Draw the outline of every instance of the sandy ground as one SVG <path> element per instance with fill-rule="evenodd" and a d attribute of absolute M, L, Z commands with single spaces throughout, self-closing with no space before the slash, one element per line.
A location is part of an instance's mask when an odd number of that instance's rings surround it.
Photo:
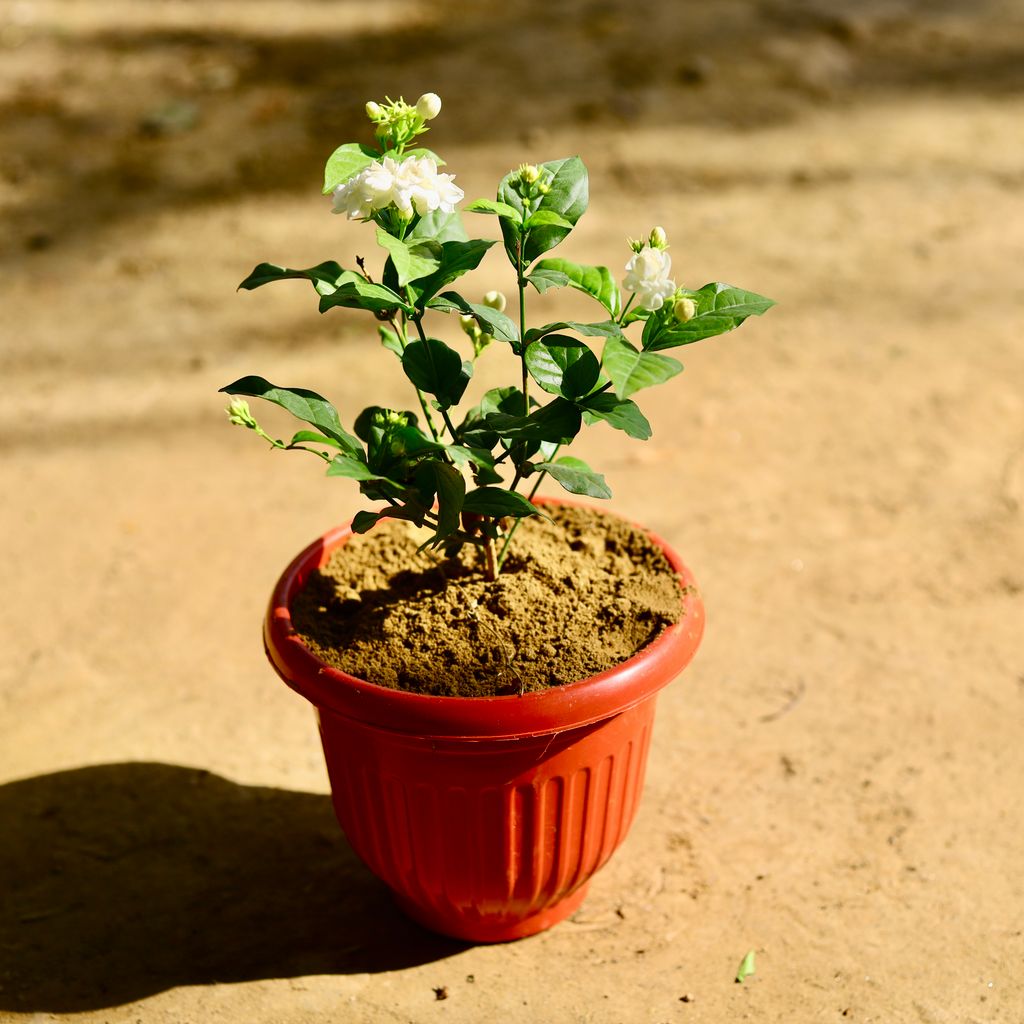
<path fill-rule="evenodd" d="M 17 0 L 0 3 L 0 427 L 3 614 L 0 618 L 0 1019 L 6 1022 L 481 1022 L 1008 1022 L 1024 1021 L 1024 616 L 1024 285 L 1024 13 L 1018 3 L 725 0 L 701 5 L 594 2 L 361 3 L 308 0 Z M 612 483 L 615 508 L 671 538 L 702 581 L 710 628 L 694 666 L 662 696 L 645 799 L 633 832 L 573 921 L 513 946 L 465 948 L 407 924 L 334 827 L 312 713 L 265 665 L 258 624 L 275 575 L 301 546 L 358 507 L 351 484 L 324 480 L 311 460 L 270 454 L 226 424 L 217 387 L 247 372 L 324 391 L 344 410 L 407 399 L 364 320 L 317 313 L 302 285 L 235 295 L 234 286 L 261 259 L 300 267 L 369 250 L 366 234 L 329 216 L 317 188 L 323 156 L 357 130 L 365 98 L 434 89 L 447 105 L 432 139 L 470 196 L 490 195 L 498 175 L 519 162 L 581 153 L 592 171 L 592 207 L 564 255 L 619 267 L 626 236 L 665 224 L 681 281 L 730 280 L 779 299 L 779 308 L 735 334 L 682 351 L 687 373 L 643 402 L 656 434 L 645 446 L 599 427 L 580 446 Z M 758 973 L 737 986 L 736 965 L 753 948 Z M 480 284 L 500 284 L 496 257 Z"/>

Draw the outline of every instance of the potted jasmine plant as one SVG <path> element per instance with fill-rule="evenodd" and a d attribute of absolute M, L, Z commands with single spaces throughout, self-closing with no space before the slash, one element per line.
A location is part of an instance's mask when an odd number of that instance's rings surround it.
<path fill-rule="evenodd" d="M 366 104 L 375 142 L 342 144 L 327 161 L 324 186 L 336 213 L 372 226 L 380 254 L 347 269 L 332 260 L 302 271 L 261 263 L 240 286 L 248 290 L 285 279 L 308 279 L 319 297 L 319 310 L 354 309 L 372 321 L 409 385 L 410 410 L 368 406 L 347 424 L 320 393 L 248 376 L 227 386 L 229 418 L 279 449 L 304 451 L 323 461 L 328 475 L 352 479 L 372 505 L 314 542 L 285 571 L 272 596 L 264 630 L 268 657 L 284 680 L 316 706 L 337 815 L 354 849 L 391 888 L 411 917 L 442 933 L 482 942 L 530 935 L 566 917 L 582 902 L 588 881 L 624 838 L 638 805 L 657 692 L 689 663 L 703 632 L 703 609 L 692 578 L 668 544 L 638 527 L 574 502 L 537 498 L 538 486 L 548 477 L 575 497 L 610 498 L 604 476 L 565 451 L 585 426 L 604 424 L 642 442 L 652 430 L 632 395 L 673 378 L 683 366 L 666 351 L 729 331 L 773 305 L 769 299 L 720 282 L 689 289 L 673 280 L 666 232 L 659 226 L 631 245 L 621 289 L 609 268 L 548 256 L 572 231 L 588 206 L 588 172 L 578 156 L 515 168 L 500 181 L 495 199 L 478 199 L 461 212 L 496 217 L 501 239 L 468 237 L 458 208 L 465 197 L 440 158 L 417 141 L 440 111 L 440 98 L 426 93 L 415 105 L 389 100 Z M 534 323 L 528 313 L 528 293 L 573 288 L 595 301 L 593 320 Z M 475 302 L 461 281 L 496 247 L 510 264 L 513 301 L 493 290 Z M 479 359 L 504 349 L 514 380 L 465 402 Z M 290 440 L 277 439 L 255 420 L 249 397 L 279 405 L 302 422 Z M 464 336 L 458 348 L 436 337 L 445 323 Z"/>

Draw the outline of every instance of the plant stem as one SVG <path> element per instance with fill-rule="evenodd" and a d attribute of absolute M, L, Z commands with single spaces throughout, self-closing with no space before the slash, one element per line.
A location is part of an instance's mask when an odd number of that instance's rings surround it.
<path fill-rule="evenodd" d="M 500 552 L 497 561 L 498 570 L 500 571 L 505 559 L 510 542 L 522 519 L 516 519 L 505 538 Z M 532 502 L 537 492 L 542 481 L 547 474 L 547 470 L 542 470 L 539 475 L 528 496 L 528 500 Z M 552 460 L 562 446 L 558 445 L 552 454 L 551 458 Z"/>
<path fill-rule="evenodd" d="M 617 322 L 621 325 L 636 296 L 635 292 L 630 295 L 630 297 L 621 312 Z"/>
<path fill-rule="evenodd" d="M 440 441 L 440 435 L 433 421 L 423 392 L 416 388 L 416 392 L 420 406 L 429 430 L 434 441 Z M 393 317 L 390 322 L 397 336 L 404 352 L 408 344 L 404 323 L 404 314 L 401 326 Z M 417 319 L 415 322 L 422 338 L 423 334 L 422 327 Z"/>
<path fill-rule="evenodd" d="M 485 574 L 488 581 L 492 582 L 496 580 L 500 569 L 500 563 L 496 557 L 494 539 L 487 535 L 483 544 L 485 556 Z"/>
<path fill-rule="evenodd" d="M 526 360 L 525 327 L 526 314 L 525 309 L 525 291 L 526 281 L 523 276 L 523 240 L 521 234 L 518 240 L 516 269 L 519 298 L 520 354 L 521 359 L 523 404 L 523 416 L 528 416 L 530 411 L 528 393 L 528 372 Z"/>

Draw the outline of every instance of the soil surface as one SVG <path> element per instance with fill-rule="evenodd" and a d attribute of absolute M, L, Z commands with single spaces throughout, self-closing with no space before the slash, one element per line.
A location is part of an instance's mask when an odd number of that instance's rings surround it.
<path fill-rule="evenodd" d="M 0 564 L 5 596 L 0 638 L 0 1020 L 20 1024 L 239 1024 L 561 1022 L 576 1024 L 1019 1024 L 1024 1018 L 1024 743 L 1024 287 L 1024 13 L 1018 0 L 725 0 L 702 4 L 519 0 L 259 0 L 0 0 Z M 248 373 L 326 393 L 348 421 L 370 401 L 404 409 L 411 397 L 370 322 L 335 309 L 321 317 L 304 281 L 236 295 L 235 286 L 262 260 L 299 268 L 376 253 L 366 229 L 330 215 L 318 188 L 325 155 L 361 130 L 366 99 L 433 90 L 446 105 L 428 141 L 471 198 L 489 195 L 509 167 L 579 153 L 591 170 L 591 208 L 557 255 L 622 271 L 627 237 L 666 227 L 677 282 L 733 281 L 780 303 L 733 334 L 678 350 L 686 372 L 637 398 L 655 433 L 645 444 L 598 424 L 572 450 L 609 480 L 612 510 L 663 535 L 694 571 L 708 612 L 705 639 L 691 667 L 660 695 L 644 797 L 630 837 L 594 882 L 581 912 L 549 932 L 505 947 L 464 947 L 411 926 L 351 852 L 333 821 L 313 712 L 266 665 L 259 629 L 273 583 L 297 551 L 362 506 L 351 482 L 327 478 L 309 456 L 274 453 L 226 423 L 219 387 Z M 531 301 L 530 316 L 569 320 L 588 307 L 555 290 Z M 493 345 L 469 395 L 516 378 Z M 498 245 L 482 264 L 476 287 L 510 289 Z M 757 973 L 735 984 L 737 965 L 753 949 Z"/>
<path fill-rule="evenodd" d="M 292 606 L 293 623 L 310 648 L 327 663 L 378 685 L 437 695 L 492 696 L 529 692 L 584 679 L 625 661 L 680 617 L 680 584 L 663 554 L 641 531 L 620 520 L 588 509 L 547 509 L 551 519 L 526 519 L 516 532 L 498 579 L 487 581 L 480 550 L 466 544 L 455 558 L 417 550 L 427 535 L 406 524 L 381 524 L 368 535 L 353 537 L 308 579 Z"/>

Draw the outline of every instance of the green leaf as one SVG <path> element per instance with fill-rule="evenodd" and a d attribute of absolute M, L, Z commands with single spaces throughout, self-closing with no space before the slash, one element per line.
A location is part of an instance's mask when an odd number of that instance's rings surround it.
<path fill-rule="evenodd" d="M 481 414 L 485 416 L 494 412 L 512 415 L 522 414 L 524 407 L 523 393 L 520 388 L 513 386 L 505 386 L 488 390 L 482 397 L 479 407 Z"/>
<path fill-rule="evenodd" d="M 577 403 L 583 411 L 586 422 L 591 423 L 597 420 L 603 420 L 616 429 L 623 430 L 627 435 L 640 440 L 647 440 L 653 434 L 650 425 L 635 403 L 629 399 L 622 400 L 606 392 L 590 396 Z"/>
<path fill-rule="evenodd" d="M 438 269 L 428 277 L 418 280 L 413 287 L 418 297 L 418 305 L 422 306 L 445 286 L 479 265 L 489 248 L 494 244 L 494 240 L 472 239 L 466 242 L 458 241 L 446 241 L 442 243 L 442 249 L 438 262 Z"/>
<path fill-rule="evenodd" d="M 578 264 L 564 259 L 554 258 L 539 261 L 531 273 L 531 278 L 539 272 L 564 276 L 568 285 L 597 299 L 605 308 L 612 317 L 617 317 L 620 310 L 620 298 L 618 286 L 607 267 Z"/>
<path fill-rule="evenodd" d="M 353 532 L 357 534 L 364 534 L 370 530 L 381 518 L 384 518 L 384 513 L 377 513 L 366 511 L 359 511 L 354 516 L 351 524 Z"/>
<path fill-rule="evenodd" d="M 529 329 L 526 333 L 525 340 L 528 345 L 534 341 L 552 333 L 564 330 L 573 330 L 585 336 L 596 337 L 610 337 L 622 334 L 621 328 L 611 320 L 594 323 L 584 323 L 572 321 L 566 321 L 550 323 L 538 328 Z"/>
<path fill-rule="evenodd" d="M 612 495 L 602 474 L 597 474 L 582 460 L 569 456 L 564 456 L 553 462 L 544 462 L 536 465 L 537 469 L 546 472 L 552 477 L 568 492 L 600 499 L 609 499 Z"/>
<path fill-rule="evenodd" d="M 514 321 L 505 314 L 482 304 L 470 303 L 456 292 L 450 290 L 428 304 L 431 309 L 446 312 L 457 312 L 475 317 L 482 330 L 500 340 L 509 342 L 516 346 L 519 341 L 519 331 Z"/>
<path fill-rule="evenodd" d="M 337 411 L 327 400 L 314 392 L 303 389 L 277 387 L 259 376 L 246 376 L 221 389 L 222 393 L 262 398 L 283 408 L 299 419 L 316 427 L 324 434 L 338 442 L 342 450 L 354 456 L 362 457 L 364 451 L 358 440 L 341 427 Z"/>
<path fill-rule="evenodd" d="M 407 376 L 418 389 L 436 397 L 441 407 L 446 409 L 460 402 L 472 374 L 472 363 L 464 362 L 458 353 L 439 340 L 429 338 L 424 341 L 411 342 L 406 348 L 402 357 L 403 368 Z"/>
<path fill-rule="evenodd" d="M 433 151 L 425 147 L 415 147 L 417 148 L 405 150 L 402 156 L 401 162 L 411 157 L 418 158 L 426 157 L 432 159 L 439 168 L 447 165 L 446 162 L 442 159 Z"/>
<path fill-rule="evenodd" d="M 411 246 L 378 227 L 377 232 L 377 243 L 388 252 L 396 270 L 398 284 L 403 287 L 412 281 L 428 276 L 438 270 L 440 264 L 426 243 Z"/>
<path fill-rule="evenodd" d="M 457 209 L 447 213 L 439 209 L 427 213 L 419 218 L 407 236 L 407 240 L 418 239 L 431 239 L 440 243 L 451 241 L 468 242 L 468 236 L 462 223 L 461 216 Z"/>
<path fill-rule="evenodd" d="M 383 347 L 396 355 L 401 359 L 404 350 L 400 339 L 397 333 L 387 326 L 383 324 L 378 324 L 378 332 Z"/>
<path fill-rule="evenodd" d="M 428 465 L 434 474 L 438 504 L 438 523 L 434 537 L 434 544 L 438 543 L 458 530 L 463 503 L 466 496 L 466 483 L 461 473 L 454 467 L 439 461 L 431 461 Z"/>
<path fill-rule="evenodd" d="M 520 494 L 500 488 L 487 486 L 475 489 L 466 494 L 463 506 L 464 511 L 486 516 L 522 518 L 543 513 Z"/>
<path fill-rule="evenodd" d="M 464 209 L 468 212 L 488 214 L 494 214 L 507 219 L 518 225 L 522 224 L 522 216 L 519 211 L 506 203 L 483 199 L 477 199 Z"/>
<path fill-rule="evenodd" d="M 260 263 L 246 279 L 239 284 L 238 289 L 252 290 L 274 281 L 290 279 L 306 279 L 311 281 L 319 294 L 326 295 L 333 293 L 337 288 L 346 283 L 363 280 L 361 275 L 353 271 L 345 270 L 335 261 L 328 261 L 311 268 L 299 270 L 287 268 L 267 263 Z"/>
<path fill-rule="evenodd" d="M 736 983 L 743 983 L 747 977 L 755 974 L 755 951 L 751 950 L 745 956 L 739 965 L 735 979 Z"/>
<path fill-rule="evenodd" d="M 542 294 L 550 288 L 566 287 L 570 283 L 568 275 L 559 271 L 544 269 L 541 265 L 551 261 L 540 261 L 527 277 L 527 281 L 534 286 L 538 293 Z"/>
<path fill-rule="evenodd" d="M 582 423 L 580 411 L 574 404 L 558 396 L 551 402 L 533 412 L 527 417 L 497 413 L 487 415 L 484 420 L 485 427 L 494 431 L 504 439 L 511 441 L 548 441 L 567 444 L 578 434 Z"/>
<path fill-rule="evenodd" d="M 494 458 L 488 450 L 482 448 L 462 445 L 449 445 L 445 447 L 452 460 L 460 465 L 472 465 L 476 481 L 482 484 L 489 484 L 500 483 L 502 479 L 495 469 Z"/>
<path fill-rule="evenodd" d="M 325 167 L 323 193 L 330 193 L 339 185 L 347 181 L 371 164 L 380 154 L 366 146 L 355 143 L 346 143 L 336 149 L 328 159 Z"/>
<path fill-rule="evenodd" d="M 648 351 L 640 352 L 625 338 L 613 336 L 606 340 L 603 353 L 602 366 L 613 384 L 616 396 L 622 400 L 640 389 L 663 383 L 683 370 L 683 366 L 677 360 Z"/>
<path fill-rule="evenodd" d="M 761 315 L 775 304 L 772 299 L 716 281 L 688 294 L 696 306 L 695 316 L 683 324 L 677 321 L 669 308 L 649 317 L 644 329 L 642 343 L 645 350 L 656 351 L 688 344 L 733 330 L 751 315 Z"/>
<path fill-rule="evenodd" d="M 341 443 L 336 439 L 317 432 L 305 430 L 300 430 L 295 433 L 289 443 L 289 447 L 306 443 L 323 444 L 336 448 L 342 448 Z"/>
<path fill-rule="evenodd" d="M 574 225 L 564 217 L 553 210 L 540 208 L 528 217 L 525 226 L 526 230 L 532 230 L 536 228 L 551 225 L 565 228 L 571 230 Z"/>
<path fill-rule="evenodd" d="M 331 294 L 322 297 L 319 306 L 321 314 L 334 306 L 363 309 L 375 312 L 401 309 L 409 313 L 414 312 L 413 308 L 393 290 L 383 285 L 364 281 L 356 281 L 344 284 Z"/>
<path fill-rule="evenodd" d="M 333 459 L 327 468 L 326 475 L 333 477 L 337 476 L 349 478 L 361 481 L 382 481 L 390 483 L 397 487 L 401 485 L 374 471 L 364 462 L 359 459 L 343 453 L 338 453 Z"/>
<path fill-rule="evenodd" d="M 549 183 L 549 191 L 535 203 L 535 208 L 554 212 L 562 217 L 570 225 L 574 226 L 585 211 L 589 200 L 589 185 L 586 167 L 578 155 L 538 165 L 540 170 Z M 523 251 L 524 262 L 527 266 L 543 253 L 555 247 L 564 239 L 571 229 L 559 224 L 541 225 L 526 233 Z M 518 172 L 514 170 L 504 177 L 499 185 L 497 200 L 515 209 L 524 221 L 535 210 L 526 208 L 522 199 L 510 184 Z M 504 220 L 500 221 L 506 250 L 514 266 L 516 262 L 519 233 L 517 226 Z"/>
<path fill-rule="evenodd" d="M 532 343 L 526 350 L 526 364 L 531 376 L 545 391 L 571 399 L 579 398 L 589 393 L 594 387 L 600 375 L 600 365 L 596 357 L 583 342 L 565 335 L 554 334 Z"/>

